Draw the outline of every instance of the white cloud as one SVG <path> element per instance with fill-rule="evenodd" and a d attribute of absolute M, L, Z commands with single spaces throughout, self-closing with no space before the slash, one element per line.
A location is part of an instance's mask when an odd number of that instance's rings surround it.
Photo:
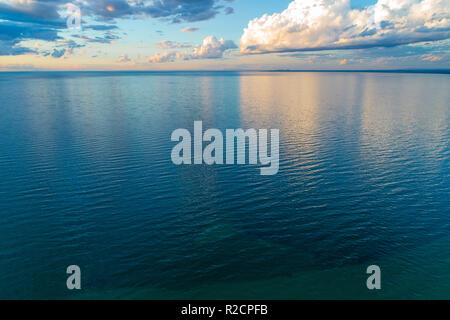
<path fill-rule="evenodd" d="M 254 53 L 340 49 L 363 48 L 381 46 L 392 46 L 423 41 L 440 40 L 450 38 L 450 0 L 379 0 L 375 5 L 359 10 L 350 8 L 350 0 L 294 0 L 284 12 L 271 15 L 266 14 L 249 22 L 240 40 L 240 49 L 242 53 Z"/>
<path fill-rule="evenodd" d="M 180 31 L 184 33 L 186 32 L 189 33 L 193 33 L 201 29 L 197 27 L 186 27 L 180 30 Z"/>
<path fill-rule="evenodd" d="M 131 61 L 131 59 L 127 56 L 129 55 L 124 54 L 120 56 L 117 61 L 119 63 L 127 63 Z"/>
<path fill-rule="evenodd" d="M 172 49 L 191 48 L 192 46 L 192 44 L 186 42 L 184 43 L 176 42 L 168 40 L 164 40 L 155 44 L 161 49 Z"/>
<path fill-rule="evenodd" d="M 191 58 L 198 59 L 208 59 L 221 58 L 224 52 L 230 49 L 238 48 L 237 47 L 234 42 L 230 40 L 226 40 L 222 39 L 218 40 L 213 36 L 208 36 L 203 40 L 203 44 L 194 48 L 194 52 Z"/>
<path fill-rule="evenodd" d="M 204 39 L 202 45 L 198 45 L 194 46 L 168 41 L 163 41 L 156 44 L 162 49 L 189 48 L 189 46 L 193 47 L 193 52 L 184 52 L 170 51 L 161 53 L 157 53 L 148 59 L 148 63 L 157 63 L 172 62 L 178 59 L 188 60 L 199 59 L 211 59 L 222 58 L 224 53 L 228 50 L 237 48 L 236 44 L 230 40 L 218 39 L 213 36 L 209 36 Z"/>
<path fill-rule="evenodd" d="M 162 53 L 157 53 L 155 54 L 147 60 L 147 63 L 160 63 L 173 62 L 177 59 L 182 59 L 184 58 L 184 54 L 179 53 L 175 51 L 170 51 Z"/>

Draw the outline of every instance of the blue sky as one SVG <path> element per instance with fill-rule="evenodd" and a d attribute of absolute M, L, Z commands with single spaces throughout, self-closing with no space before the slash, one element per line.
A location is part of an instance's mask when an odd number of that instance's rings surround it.
<path fill-rule="evenodd" d="M 0 0 L 0 71 L 17 70 L 179 70 L 183 69 L 212 70 L 301 69 L 384 69 L 407 68 L 450 68 L 450 0 L 215 0 L 75 0 L 70 4 L 62 0 Z M 80 28 L 76 28 L 77 7 L 80 11 Z"/>

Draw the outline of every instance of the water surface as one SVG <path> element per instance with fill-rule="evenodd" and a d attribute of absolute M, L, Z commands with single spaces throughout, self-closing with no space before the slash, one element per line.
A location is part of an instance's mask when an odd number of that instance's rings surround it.
<path fill-rule="evenodd" d="M 450 76 L 443 74 L 361 73 L 249 73 L 174 72 L 170 73 L 0 73 L 0 298 L 154 298 L 163 299 L 194 298 L 450 298 L 450 149 Z M 277 176 L 260 176 L 258 166 L 174 166 L 170 160 L 172 131 L 182 127 L 192 131 L 195 120 L 202 120 L 204 128 L 280 128 L 280 170 Z M 382 291 L 370 292 L 366 287 L 366 268 L 373 263 L 382 268 Z M 82 291 L 66 290 L 66 266 L 77 264 L 82 268 Z"/>

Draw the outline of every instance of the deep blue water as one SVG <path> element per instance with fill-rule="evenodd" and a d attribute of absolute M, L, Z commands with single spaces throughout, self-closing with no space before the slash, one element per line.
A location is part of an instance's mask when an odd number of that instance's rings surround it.
<path fill-rule="evenodd" d="M 0 73 L 0 298 L 351 298 L 450 298 L 450 148 L 450 76 L 445 74 L 359 73 L 211 73 L 206 72 L 138 73 L 63 73 Z M 257 166 L 175 166 L 171 161 L 171 132 L 179 127 L 193 130 L 194 120 L 202 120 L 204 128 L 276 128 L 280 130 L 280 170 L 276 176 L 260 176 Z M 382 272 L 382 291 L 373 292 L 366 289 L 366 268 L 372 264 L 380 265 Z M 66 290 L 66 266 L 77 264 L 82 268 L 82 291 Z"/>

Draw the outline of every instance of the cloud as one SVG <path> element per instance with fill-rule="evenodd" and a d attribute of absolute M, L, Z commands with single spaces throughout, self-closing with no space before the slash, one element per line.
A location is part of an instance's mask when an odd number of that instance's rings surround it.
<path fill-rule="evenodd" d="M 70 56 L 70 52 L 65 48 L 61 49 L 53 49 L 53 51 L 50 55 L 51 57 L 56 58 L 68 58 L 66 57 Z"/>
<path fill-rule="evenodd" d="M 390 66 L 398 68 L 412 68 L 427 67 L 435 64 L 444 67 L 449 64 L 450 54 L 449 48 L 450 40 L 444 40 L 425 43 L 417 43 L 392 47 L 382 47 L 347 50 L 323 51 L 310 52 L 280 53 L 276 55 L 284 58 L 288 57 L 297 59 L 295 64 L 300 65 L 310 63 L 314 64 L 323 68 L 329 67 L 334 68 L 341 62 L 340 66 L 345 66 L 346 68 L 361 67 L 368 69 L 379 68 L 383 65 L 387 67 Z"/>
<path fill-rule="evenodd" d="M 126 63 L 131 62 L 131 59 L 127 56 L 129 55 L 123 54 L 118 58 L 117 62 L 120 63 Z"/>
<path fill-rule="evenodd" d="M 47 1 L 4 1 L 0 2 L 0 19 L 27 23 L 31 23 L 58 27 L 62 27 L 65 23 L 64 19 L 61 18 L 58 12 L 60 6 L 65 4 L 65 1 L 55 0 L 51 0 Z"/>
<path fill-rule="evenodd" d="M 378 47 L 388 47 L 411 43 L 446 39 L 450 38 L 450 11 L 449 0 L 378 0 L 377 4 L 361 9 L 351 9 L 350 0 L 295 0 L 290 3 L 287 9 L 282 12 L 263 16 L 250 21 L 240 40 L 240 49 L 242 53 L 290 52 L 303 51 L 312 51 L 336 49 L 352 49 Z"/>
<path fill-rule="evenodd" d="M 435 62 L 443 60 L 444 57 L 440 56 L 433 55 L 429 54 L 422 56 L 422 60 L 431 62 Z"/>
<path fill-rule="evenodd" d="M 104 20 L 111 20 L 117 18 L 121 18 L 133 15 L 135 12 L 135 7 L 131 5 L 128 1 L 124 0 L 96 0 L 94 1 L 84 2 L 82 7 L 82 11 L 83 15 L 94 16 L 100 17 Z"/>
<path fill-rule="evenodd" d="M 36 70 L 36 67 L 32 64 L 1 64 L 0 62 L 0 70 L 8 71 L 15 70 L 19 70 L 23 71 L 28 70 Z"/>
<path fill-rule="evenodd" d="M 180 30 L 180 31 L 184 33 L 186 32 L 189 33 L 193 33 L 201 29 L 197 27 L 187 27 Z"/>
<path fill-rule="evenodd" d="M 192 56 L 193 59 L 211 59 L 220 58 L 223 56 L 224 52 L 228 50 L 237 48 L 236 44 L 230 40 L 226 40 L 222 39 L 218 40 L 213 36 L 208 36 L 203 40 L 203 44 L 194 48 L 194 52 Z"/>
<path fill-rule="evenodd" d="M 174 23 L 203 21 L 213 18 L 218 14 L 223 6 L 222 3 L 230 3 L 230 0 L 154 0 L 150 1 L 136 0 L 96 0 L 94 1 L 84 2 L 83 10 L 84 14 L 97 16 L 107 20 L 132 16 L 136 17 L 141 16 L 149 16 L 153 18 L 161 18 L 166 19 Z M 227 8 L 224 13 L 229 14 L 230 10 Z"/>
<path fill-rule="evenodd" d="M 86 25 L 88 26 L 83 26 L 83 29 L 89 29 L 97 31 L 108 31 L 116 29 L 118 29 L 119 28 L 115 25 Z"/>
<path fill-rule="evenodd" d="M 17 42 L 5 40 L 0 40 L 0 56 L 15 55 L 31 54 L 36 53 L 36 51 L 25 47 L 20 46 Z"/>
<path fill-rule="evenodd" d="M 105 33 L 103 36 L 87 37 L 89 36 L 74 34 L 76 35 L 72 35 L 72 37 L 80 39 L 90 43 L 94 43 L 107 44 L 114 43 L 117 39 L 118 41 L 119 37 L 113 34 L 109 33 Z"/>
<path fill-rule="evenodd" d="M 156 43 L 156 45 L 161 49 L 174 49 L 191 48 L 192 46 L 192 44 L 185 42 L 186 43 L 182 43 L 166 40 Z"/>
<path fill-rule="evenodd" d="M 32 49 L 20 46 L 20 43 L 25 40 L 32 40 L 55 41 L 61 38 L 58 34 L 59 29 L 66 27 L 65 21 L 60 18 L 55 5 L 56 1 L 41 2 L 35 1 L 14 1 L 0 2 L 0 56 L 7 55 L 18 55 L 30 53 L 38 54 L 37 48 Z"/>
<path fill-rule="evenodd" d="M 0 2 L 0 19 L 4 19 L 5 16 L 16 21 L 51 22 L 64 22 L 59 12 L 67 3 L 71 2 L 81 7 L 83 16 L 95 16 L 106 21 L 118 18 L 148 16 L 155 18 L 166 18 L 173 22 L 190 22 L 206 20 L 214 17 L 219 13 L 223 3 L 231 2 L 227 0 L 135 0 L 101 0 L 83 1 L 75 0 L 71 1 L 63 0 L 47 0 L 33 1 L 29 0 L 19 1 L 7 0 Z"/>
<path fill-rule="evenodd" d="M 73 53 L 75 49 L 77 49 L 85 47 L 85 45 L 84 44 L 80 44 L 72 40 L 64 39 L 61 38 L 56 40 L 56 47 L 51 51 L 45 50 L 40 52 L 41 55 L 47 57 L 45 56 L 50 56 L 54 58 L 61 58 L 68 59 Z"/>
<path fill-rule="evenodd" d="M 229 7 L 225 8 L 225 14 L 228 15 L 232 14 L 234 13 L 234 9 L 232 7 Z"/>
<path fill-rule="evenodd" d="M 20 46 L 20 41 L 33 39 L 35 40 L 54 41 L 59 39 L 57 31 L 51 27 L 45 25 L 21 23 L 12 23 L 8 21 L 2 21 L 0 24 L 0 56 L 7 55 L 18 55 L 32 53 L 37 53 L 36 48 L 32 49 Z"/>
<path fill-rule="evenodd" d="M 185 57 L 184 54 L 179 53 L 175 51 L 168 51 L 170 52 L 158 53 L 155 54 L 146 61 L 149 63 L 158 63 L 173 62 L 177 59 L 182 59 Z"/>
<path fill-rule="evenodd" d="M 157 1 L 152 1 L 148 4 L 139 6 L 139 11 L 154 18 L 169 18 L 173 23 L 201 21 L 213 18 L 219 13 L 220 6 L 218 4 L 223 1 L 217 0 L 198 0 L 194 1 L 190 0 L 161 0 Z"/>
<path fill-rule="evenodd" d="M 162 53 L 157 53 L 148 59 L 148 63 L 157 63 L 172 62 L 178 59 L 188 60 L 199 59 L 213 59 L 222 58 L 224 53 L 229 50 L 237 48 L 236 44 L 232 41 L 223 39 L 217 40 L 217 38 L 213 36 L 209 36 L 204 39 L 202 45 L 198 45 L 194 46 L 189 44 L 183 44 L 166 40 L 157 44 L 160 48 L 165 49 L 191 48 L 194 50 L 190 52 L 183 52 L 181 53 L 174 50 Z"/>
<path fill-rule="evenodd" d="M 155 1 L 131 0 L 94 0 L 96 1 L 83 2 L 82 10 L 84 15 L 96 16 L 106 20 L 110 20 L 118 18 L 130 17 L 149 16 L 153 18 L 161 18 L 169 20 L 173 23 L 202 21 L 213 18 L 220 12 L 221 2 L 230 2 L 227 0 L 160 0 Z"/>
<path fill-rule="evenodd" d="M 84 28 L 94 32 L 103 31 L 111 31 L 118 28 L 113 23 L 116 19 L 123 18 L 135 19 L 148 17 L 159 18 L 173 23 L 203 21 L 215 17 L 223 7 L 222 3 L 229 3 L 229 0 L 107 0 L 97 0 L 93 1 L 77 0 L 70 1 L 64 0 L 0 0 L 0 34 L 1 48 L 0 55 L 28 53 L 35 52 L 30 49 L 16 47 L 21 41 L 29 39 L 51 41 L 61 38 L 60 33 L 67 28 L 66 22 L 67 16 L 67 5 L 71 2 L 80 7 L 84 19 L 91 22 L 96 22 L 85 26 Z M 86 41 L 102 43 L 110 43 L 118 38 L 112 35 L 105 35 L 104 37 L 92 36 Z M 186 28 L 186 32 L 194 32 L 199 28 Z M 107 24 L 99 24 L 99 22 L 107 22 Z"/>
<path fill-rule="evenodd" d="M 53 41 L 59 38 L 55 29 L 47 27 L 47 26 L 32 24 L 19 23 L 1 22 L 0 27 L 0 40 L 5 40 L 18 41 L 26 39 L 38 39 L 42 40 Z"/>

